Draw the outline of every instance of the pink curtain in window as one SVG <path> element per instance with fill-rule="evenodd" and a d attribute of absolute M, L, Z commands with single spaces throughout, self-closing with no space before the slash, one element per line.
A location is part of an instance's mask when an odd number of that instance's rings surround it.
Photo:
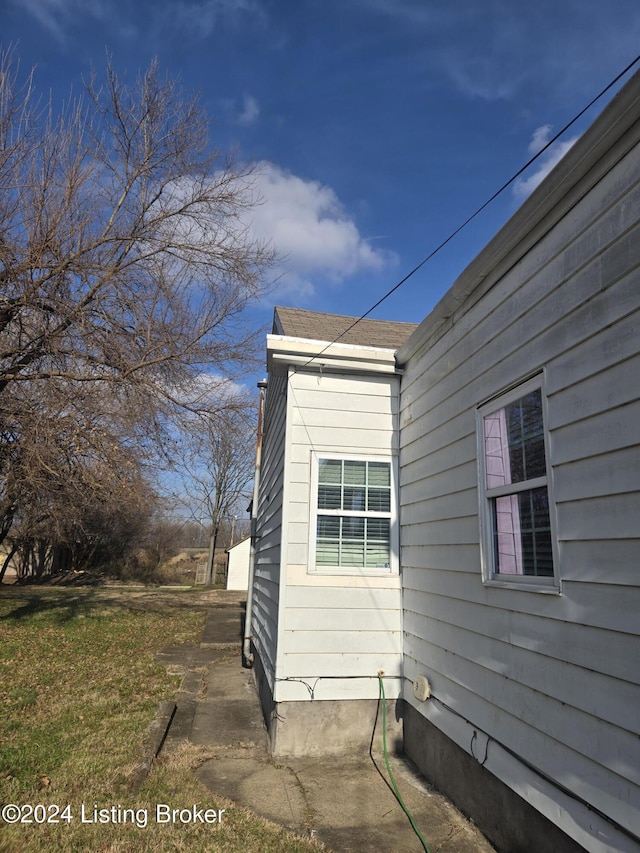
<path fill-rule="evenodd" d="M 496 505 L 497 543 L 498 573 L 503 574 L 523 574 L 522 551 L 518 495 L 509 495 L 495 499 Z M 486 482 L 486 488 L 490 489 L 511 483 L 511 474 L 505 408 L 484 417 Z"/>

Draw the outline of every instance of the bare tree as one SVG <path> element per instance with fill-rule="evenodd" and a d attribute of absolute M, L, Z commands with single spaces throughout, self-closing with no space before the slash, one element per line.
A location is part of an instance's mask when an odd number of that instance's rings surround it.
<path fill-rule="evenodd" d="M 38 405 L 6 413 L 3 447 L 10 449 L 11 457 L 3 483 L 5 499 L 11 503 L 10 553 L 19 563 L 19 575 L 37 577 L 70 568 L 95 568 L 114 558 L 120 562 L 140 535 L 142 527 L 153 511 L 155 497 L 143 474 L 139 446 L 132 438 L 127 421 L 121 420 L 91 384 L 75 389 L 67 383 L 43 380 L 21 387 L 33 391 Z M 0 582 L 5 572 L 0 568 Z"/>
<path fill-rule="evenodd" d="M 0 108 L 9 113 L 0 116 L 0 277 L 4 292 L 0 306 L 1 329 L 0 392 L 12 382 L 60 376 L 77 381 L 147 381 L 163 393 L 212 362 L 223 367 L 245 357 L 254 337 L 245 327 L 241 312 L 260 293 L 261 277 L 272 253 L 240 227 L 240 213 L 256 202 L 250 187 L 251 169 L 239 169 L 208 149 L 207 125 L 196 103 L 185 100 L 173 81 L 162 80 L 155 65 L 129 89 L 110 67 L 102 89 L 92 79 L 86 97 L 55 120 L 52 111 L 35 109 L 30 87 L 16 100 L 13 71 L 0 67 Z"/>
<path fill-rule="evenodd" d="M 59 112 L 36 98 L 33 75 L 21 82 L 12 53 L 0 56 L 0 411 L 0 541 L 6 536 L 20 508 L 26 458 L 46 473 L 48 461 L 34 454 L 33 425 L 24 412 L 37 412 L 43 435 L 55 446 L 55 426 L 62 414 L 71 419 L 73 394 L 83 398 L 83 405 L 96 405 L 93 429 L 79 429 L 97 459 L 104 450 L 101 439 L 115 420 L 118 439 L 113 446 L 125 447 L 123 422 L 139 441 L 157 437 L 177 408 L 200 410 L 211 405 L 200 400 L 201 376 L 212 369 L 220 376 L 232 376 L 254 354 L 258 336 L 246 323 L 244 310 L 261 292 L 273 252 L 242 228 L 242 213 L 256 202 L 251 183 L 251 168 L 240 167 L 210 148 L 207 121 L 196 101 L 186 98 L 176 83 L 161 76 L 155 64 L 131 86 L 123 82 L 109 65 L 102 85 L 93 74 L 82 96 Z"/>
<path fill-rule="evenodd" d="M 249 499 L 247 489 L 253 477 L 255 457 L 255 427 L 252 402 L 246 397 L 228 402 L 226 407 L 213 414 L 200 416 L 192 421 L 192 428 L 185 433 L 181 470 L 186 495 L 194 517 L 205 516 L 210 524 L 209 556 L 206 582 L 211 583 L 213 579 L 215 552 L 223 525 L 229 526 L 233 518 L 243 512 Z"/>

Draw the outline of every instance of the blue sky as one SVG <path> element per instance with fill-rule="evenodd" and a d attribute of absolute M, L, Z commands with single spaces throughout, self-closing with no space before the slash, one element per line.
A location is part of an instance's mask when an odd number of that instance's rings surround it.
<path fill-rule="evenodd" d="M 59 98 L 65 97 L 93 62 L 100 69 L 108 51 L 118 71 L 133 76 L 157 56 L 162 70 L 181 77 L 186 90 L 197 91 L 215 123 L 213 142 L 223 149 L 235 148 L 240 160 L 259 162 L 258 188 L 264 200 L 252 223 L 259 235 L 271 239 L 282 257 L 278 287 L 252 316 L 256 323 L 268 322 L 274 303 L 359 316 L 447 236 L 640 51 L 640 4 L 629 0 L 265 0 L 1 0 L 0 19 L 3 46 L 14 43 L 23 68 L 37 65 L 36 82 Z M 372 315 L 416 322 L 423 318 L 474 256 L 514 211 L 549 165 L 605 106 L 605 99 L 551 152 Z"/>

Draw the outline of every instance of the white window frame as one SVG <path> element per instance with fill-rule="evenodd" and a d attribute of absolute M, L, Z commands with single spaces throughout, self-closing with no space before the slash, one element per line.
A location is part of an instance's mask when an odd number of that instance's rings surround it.
<path fill-rule="evenodd" d="M 384 576 L 397 575 L 399 571 L 399 549 L 397 480 L 397 457 L 353 453 L 348 451 L 334 452 L 314 450 L 311 455 L 309 534 L 309 547 L 308 570 L 309 574 L 351 576 Z M 389 518 L 390 526 L 390 561 L 388 567 L 368 567 L 364 568 L 336 566 L 316 566 L 317 516 L 326 514 L 345 515 L 353 515 L 354 517 Z M 342 510 L 334 511 L 318 509 L 319 463 L 320 459 L 385 463 L 390 465 L 390 511 L 386 513 L 365 511 L 359 512 Z"/>
<path fill-rule="evenodd" d="M 550 462 L 547 402 L 545 391 L 544 374 L 539 374 L 522 382 L 479 406 L 476 411 L 476 427 L 478 458 L 478 487 L 480 518 L 480 536 L 482 577 L 484 585 L 516 589 L 523 589 L 556 594 L 561 592 L 555 504 L 553 493 L 552 470 Z M 538 389 L 541 393 L 546 476 L 491 488 L 487 487 L 487 471 L 485 441 L 485 418 Z M 499 497 L 514 496 L 521 492 L 546 486 L 548 499 L 553 567 L 553 576 L 538 576 L 500 573 L 496 571 L 497 562 L 493 526 L 493 501 Z"/>

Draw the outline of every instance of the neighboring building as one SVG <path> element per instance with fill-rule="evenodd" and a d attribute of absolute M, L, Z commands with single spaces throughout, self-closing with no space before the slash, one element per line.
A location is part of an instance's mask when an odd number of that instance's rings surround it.
<path fill-rule="evenodd" d="M 330 743 L 337 747 L 369 742 L 379 689 L 377 672 L 382 669 L 388 677 L 387 695 L 394 701 L 400 695 L 402 654 L 401 599 L 398 559 L 397 472 L 399 379 L 393 354 L 417 326 L 369 320 L 346 332 L 354 319 L 293 309 L 275 308 L 274 334 L 267 337 L 268 373 L 259 490 L 251 633 L 256 653 L 256 668 L 273 750 L 279 753 L 324 751 Z"/>
<path fill-rule="evenodd" d="M 253 626 L 257 673 L 275 752 L 328 751 L 360 742 L 378 691 L 379 670 L 403 725 L 405 752 L 429 779 L 471 817 L 501 852 L 639 851 L 640 843 L 640 75 L 635 76 L 477 258 L 407 341 L 375 338 L 365 320 L 333 344 L 350 319 L 277 308 L 274 334 L 267 341 L 269 373 L 260 500 L 257 508 Z M 305 720 L 318 729 L 307 738 Z"/>
<path fill-rule="evenodd" d="M 227 558 L 226 589 L 231 590 L 248 590 L 250 553 L 251 539 L 247 537 L 226 550 Z"/>

